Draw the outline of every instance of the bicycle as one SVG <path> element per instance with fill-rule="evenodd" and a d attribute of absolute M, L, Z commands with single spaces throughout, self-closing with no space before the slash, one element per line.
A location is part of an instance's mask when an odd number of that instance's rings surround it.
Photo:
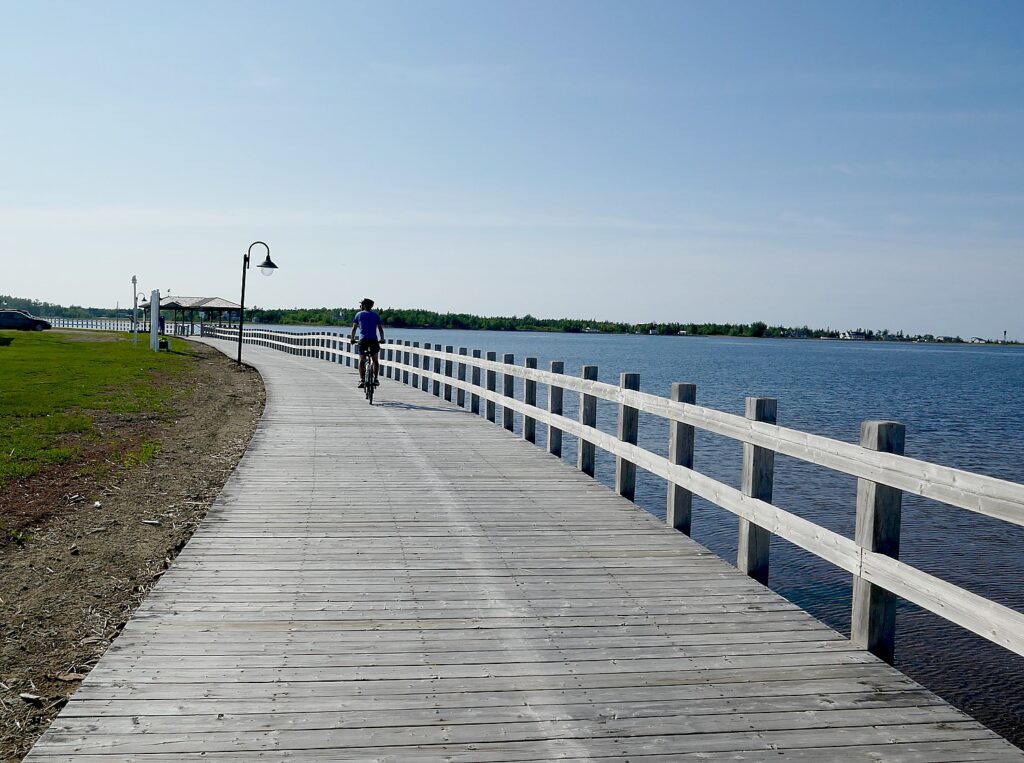
<path fill-rule="evenodd" d="M 367 356 L 364 367 L 364 376 L 363 380 L 364 386 L 364 393 L 369 404 L 372 405 L 376 381 L 374 377 L 372 359 Z"/>

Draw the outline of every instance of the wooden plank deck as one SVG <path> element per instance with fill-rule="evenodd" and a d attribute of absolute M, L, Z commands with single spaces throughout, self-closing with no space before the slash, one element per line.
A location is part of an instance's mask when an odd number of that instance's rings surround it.
<path fill-rule="evenodd" d="M 350 368 L 248 346 L 244 357 L 262 372 L 268 389 L 268 407 L 250 447 L 201 528 L 26 760 L 115 760 L 646 761 L 702 760 L 877 761 L 1024 761 L 1024 753 L 687 538 L 671 530 L 590 478 L 476 415 L 384 378 L 376 405 L 367 407 Z M 230 343 L 210 341 L 230 354 Z"/>

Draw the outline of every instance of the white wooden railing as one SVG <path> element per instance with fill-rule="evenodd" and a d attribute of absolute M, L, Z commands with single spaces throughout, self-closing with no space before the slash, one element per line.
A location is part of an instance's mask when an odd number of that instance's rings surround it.
<path fill-rule="evenodd" d="M 132 331 L 133 325 L 130 320 L 120 319 L 95 318 L 87 319 L 73 319 L 57 317 L 53 318 L 45 318 L 54 328 L 66 328 L 113 331 Z M 139 331 L 148 331 L 148 322 L 139 322 Z"/>
<path fill-rule="evenodd" d="M 133 324 L 131 320 L 119 319 L 96 318 L 90 319 L 71 319 L 59 318 L 45 318 L 54 328 L 62 328 L 125 332 L 133 332 Z M 193 323 L 186 321 L 166 321 L 164 329 L 166 334 L 177 336 L 190 336 L 200 333 L 200 324 Z M 139 333 L 149 333 L 149 323 L 148 319 L 139 321 L 138 326 Z M 237 336 L 237 328 L 233 330 Z"/>
<path fill-rule="evenodd" d="M 639 467 L 668 481 L 666 522 L 689 535 L 692 495 L 696 495 L 739 516 L 738 568 L 767 583 L 770 534 L 774 534 L 853 574 L 854 583 L 851 640 L 891 662 L 895 638 L 895 600 L 898 596 L 1024 656 L 1024 614 L 987 599 L 898 560 L 902 492 L 911 493 L 1024 527 L 1024 486 L 903 456 L 904 426 L 892 421 L 864 421 L 858 445 L 775 425 L 775 400 L 748 397 L 745 417 L 695 405 L 694 385 L 673 384 L 671 399 L 640 392 L 638 374 L 622 374 L 620 386 L 597 382 L 597 368 L 585 365 L 581 377 L 564 375 L 561 362 L 552 361 L 550 371 L 538 370 L 532 357 L 519 367 L 511 354 L 498 363 L 494 352 L 472 351 L 406 341 L 384 343 L 380 357 L 383 375 L 446 398 L 471 411 L 512 431 L 514 413 L 521 414 L 523 438 L 535 442 L 537 421 L 549 426 L 548 451 L 560 457 L 563 432 L 579 438 L 578 467 L 593 477 L 595 448 L 600 448 L 616 457 L 615 490 L 632 500 Z M 774 458 L 776 452 L 858 478 L 855 539 L 851 539 L 771 504 Z M 353 366 L 359 358 L 343 335 L 324 332 L 299 334 L 247 328 L 242 341 L 294 354 Z M 692 470 L 696 428 L 742 442 L 744 452 L 741 490 Z M 659 416 L 671 423 L 668 458 L 637 446 L 639 412 Z M 617 437 L 597 429 L 596 404 L 599 399 L 619 405 Z M 563 390 L 580 393 L 580 421 L 562 416 Z M 238 330 L 206 326 L 203 335 L 237 342 Z M 536 384 L 549 385 L 547 410 L 536 407 Z M 523 401 L 513 398 L 516 378 L 523 380 Z M 503 408 L 500 423 L 496 417 L 496 406 Z M 502 376 L 502 392 L 497 391 L 498 374 Z"/>

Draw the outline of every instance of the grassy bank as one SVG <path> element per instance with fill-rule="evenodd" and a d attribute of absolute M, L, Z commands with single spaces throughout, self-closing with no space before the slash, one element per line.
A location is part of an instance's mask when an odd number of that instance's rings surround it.
<path fill-rule="evenodd" d="M 16 480 L 35 475 L 51 466 L 73 462 L 88 450 L 112 450 L 96 423 L 126 414 L 159 416 L 165 412 L 176 381 L 188 370 L 188 343 L 172 340 L 172 353 L 153 353 L 144 342 L 135 347 L 125 334 L 84 332 L 28 332 L 0 331 L 0 489 Z M 151 448 L 144 453 L 117 452 L 116 448 L 105 458 L 150 458 Z"/>

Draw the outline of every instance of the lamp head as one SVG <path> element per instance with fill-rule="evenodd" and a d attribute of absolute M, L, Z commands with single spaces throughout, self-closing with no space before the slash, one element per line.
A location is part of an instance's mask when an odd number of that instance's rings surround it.
<path fill-rule="evenodd" d="M 274 271 L 279 267 L 271 261 L 269 250 L 266 257 L 266 258 L 259 266 L 260 272 L 265 276 L 273 275 Z"/>

